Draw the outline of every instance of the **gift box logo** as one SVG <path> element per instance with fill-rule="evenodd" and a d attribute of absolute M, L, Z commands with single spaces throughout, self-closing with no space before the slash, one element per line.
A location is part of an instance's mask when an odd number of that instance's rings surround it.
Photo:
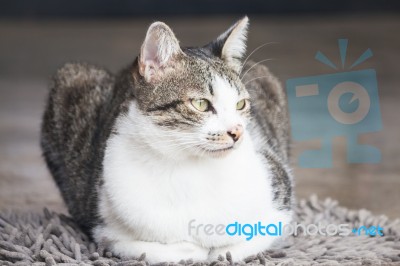
<path fill-rule="evenodd" d="M 372 56 L 372 51 L 368 48 L 350 67 L 349 71 L 331 74 L 296 78 L 287 80 L 286 85 L 291 123 L 292 137 L 296 141 L 320 140 L 321 145 L 319 149 L 303 151 L 298 159 L 299 165 L 305 168 L 327 168 L 332 167 L 332 142 L 334 137 L 347 136 L 347 162 L 352 163 L 378 163 L 381 159 L 381 153 L 377 148 L 369 145 L 358 144 L 358 136 L 363 133 L 379 131 L 382 127 L 376 73 L 374 69 L 369 69 L 353 71 L 351 69 L 360 64 Z M 347 39 L 338 39 L 342 67 L 344 70 L 346 61 Z M 333 68 L 338 69 L 323 53 L 317 52 L 315 59 Z"/>

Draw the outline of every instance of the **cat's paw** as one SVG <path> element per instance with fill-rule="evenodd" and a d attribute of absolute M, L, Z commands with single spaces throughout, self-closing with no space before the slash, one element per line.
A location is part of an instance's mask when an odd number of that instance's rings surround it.
<path fill-rule="evenodd" d="M 207 260 L 209 249 L 204 248 L 197 245 L 193 243 L 187 242 L 183 242 L 168 244 L 164 244 L 157 242 L 133 241 L 121 241 L 114 244 L 113 248 L 115 252 L 121 255 L 139 257 L 142 253 L 146 253 L 146 260 L 151 263 L 173 262 L 177 263 L 181 260 L 186 260 L 191 259 L 197 261 L 203 261 Z"/>
<path fill-rule="evenodd" d="M 245 257 L 235 245 L 231 245 L 229 246 L 222 247 L 220 248 L 212 249 L 209 254 L 207 260 L 211 262 L 211 261 L 215 261 L 218 260 L 218 257 L 221 256 L 225 258 L 226 258 L 228 252 L 229 252 L 232 259 L 236 261 L 241 260 Z"/>

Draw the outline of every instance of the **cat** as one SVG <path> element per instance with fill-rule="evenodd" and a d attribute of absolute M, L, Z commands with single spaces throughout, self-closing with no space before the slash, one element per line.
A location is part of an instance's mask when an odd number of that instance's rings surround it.
<path fill-rule="evenodd" d="M 289 166 L 289 124 L 286 95 L 279 82 L 264 65 L 243 62 L 249 21 L 245 16 L 207 46 L 182 48 L 172 30 L 160 21 L 150 25 L 138 56 L 133 63 L 116 75 L 96 66 L 83 63 L 68 63 L 58 70 L 53 79 L 42 123 L 41 144 L 44 158 L 70 212 L 77 224 L 97 242 L 107 242 L 109 250 L 120 256 L 139 257 L 143 252 L 150 263 L 177 262 L 182 259 L 213 260 L 229 251 L 234 260 L 239 260 L 268 248 L 276 242 L 278 236 L 257 236 L 247 242 L 243 236 L 218 235 L 190 229 L 192 225 L 243 223 L 288 223 L 292 220 L 293 199 L 293 179 Z"/>

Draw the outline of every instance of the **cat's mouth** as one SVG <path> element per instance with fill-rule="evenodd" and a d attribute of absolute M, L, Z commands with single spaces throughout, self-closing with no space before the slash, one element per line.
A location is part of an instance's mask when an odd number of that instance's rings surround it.
<path fill-rule="evenodd" d="M 234 149 L 234 145 L 220 149 L 203 149 L 206 153 L 212 156 L 219 157 L 225 155 L 230 152 L 230 151 Z"/>

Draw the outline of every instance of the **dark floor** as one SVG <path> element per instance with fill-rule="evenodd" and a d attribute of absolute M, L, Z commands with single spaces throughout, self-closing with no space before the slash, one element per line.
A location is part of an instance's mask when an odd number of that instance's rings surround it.
<path fill-rule="evenodd" d="M 250 17 L 249 51 L 266 42 L 277 42 L 266 46 L 252 56 L 253 60 L 274 59 L 266 63 L 283 82 L 289 78 L 334 73 L 331 69 L 314 60 L 315 51 L 321 50 L 335 63 L 339 62 L 337 38 L 349 38 L 348 60 L 353 62 L 366 48 L 371 48 L 375 55 L 357 69 L 373 68 L 377 71 L 383 126 L 383 131 L 365 134 L 361 141 L 377 146 L 382 152 L 382 163 L 374 165 L 350 165 L 345 160 L 345 140 L 337 137 L 334 142 L 334 167 L 330 169 L 304 169 L 297 167 L 296 157 L 300 150 L 317 145 L 316 142 L 293 144 L 293 164 L 296 181 L 296 190 L 298 197 L 306 197 L 314 193 L 321 197 L 331 197 L 339 200 L 341 204 L 351 208 L 367 208 L 378 214 L 385 214 L 391 217 L 400 217 L 400 80 L 399 76 L 400 48 L 400 17 L 386 15 L 374 16 L 342 16 L 323 17 Z M 148 25 L 153 19 L 85 21 L 0 21 L 0 208 L 28 209 L 41 209 L 45 206 L 53 209 L 64 210 L 63 204 L 40 156 L 39 141 L 39 125 L 46 95 L 48 78 L 64 61 L 87 61 L 105 66 L 114 72 L 127 64 L 136 56 Z M 174 30 L 184 46 L 204 44 L 226 29 L 236 19 L 231 17 L 205 17 L 192 19 L 186 18 L 170 18 L 165 20 Z"/>

